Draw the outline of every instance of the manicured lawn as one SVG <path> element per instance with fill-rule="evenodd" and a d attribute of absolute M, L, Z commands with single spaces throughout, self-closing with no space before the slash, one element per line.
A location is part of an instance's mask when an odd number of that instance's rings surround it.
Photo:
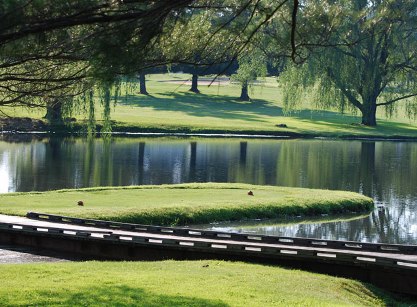
<path fill-rule="evenodd" d="M 252 88 L 251 97 L 254 99 L 250 102 L 244 102 L 236 100 L 240 93 L 240 87 L 234 84 L 222 85 L 200 86 L 201 94 L 195 94 L 188 91 L 189 85 L 164 82 L 169 76 L 150 75 L 148 85 L 150 96 L 146 96 L 137 94 L 128 96 L 115 108 L 112 117 L 117 123 L 115 129 L 123 130 L 133 127 L 148 129 L 187 130 L 198 132 L 202 130 L 227 131 L 253 131 L 275 133 L 294 133 L 331 136 L 360 135 L 393 136 L 397 135 L 410 136 L 417 136 L 417 123 L 410 124 L 401 115 L 393 121 L 379 120 L 377 128 L 352 125 L 354 123 L 360 123 L 360 116 L 344 115 L 334 111 L 316 111 L 312 109 L 310 102 L 305 102 L 299 112 L 287 115 L 283 114 L 281 92 L 276 81 L 269 78 L 263 83 Z M 286 124 L 288 128 L 275 127 L 278 124 Z M 188 77 L 179 75 L 180 78 Z M 176 80 L 172 76 L 170 80 Z"/>
<path fill-rule="evenodd" d="M 197 306 L 343 306 L 349 305 L 362 306 L 392 306 L 401 303 L 389 294 L 370 285 L 356 281 L 300 271 L 260 265 L 217 261 L 163 261 L 161 262 L 93 262 L 5 265 L 1 265 L 2 285 L 0 289 L 0 300 L 2 305 L 19 306 Z"/>
<path fill-rule="evenodd" d="M 313 99 L 308 97 L 298 112 L 290 114 L 284 114 L 282 108 L 282 93 L 275 79 L 269 77 L 261 83 L 253 87 L 250 94 L 253 99 L 250 103 L 236 100 L 240 93 L 240 88 L 237 84 L 219 85 L 200 85 L 201 94 L 195 94 L 188 91 L 190 86 L 182 82 L 191 76 L 179 74 L 165 75 L 147 75 L 149 96 L 138 94 L 138 88 L 121 98 L 116 107 L 112 109 L 112 118 L 115 122 L 113 126 L 113 131 L 146 131 L 215 132 L 247 132 L 285 134 L 290 133 L 335 137 L 348 136 L 378 136 L 391 137 L 400 136 L 417 137 L 417 123 L 406 119 L 404 112 L 399 111 L 397 117 L 392 120 L 385 120 L 381 110 L 377 127 L 367 127 L 359 125 L 360 117 L 352 115 L 342 115 L 334 110 L 320 111 L 315 110 L 311 103 Z M 29 116 L 35 118 L 40 118 L 44 115 L 44 111 L 29 111 L 25 109 L 21 109 L 2 107 L 0 110 L 12 116 Z M 86 112 L 82 109 L 76 117 L 80 121 L 86 118 Z M 277 124 L 286 124 L 287 128 L 276 127 Z M 97 110 L 98 120 L 102 111 Z M 178 81 L 176 83 L 166 81 Z"/>
<path fill-rule="evenodd" d="M 63 190 L 46 192 L 16 193 L 0 194 L 0 213 L 14 215 L 24 215 L 29 211 L 89 218 L 148 224 L 171 225 L 197 224 L 218 221 L 227 221 L 262 218 L 275 218 L 287 216 L 308 215 L 316 215 L 326 213 L 359 212 L 369 211 L 373 206 L 373 200 L 364 196 L 352 192 L 306 189 L 269 186 L 259 186 L 243 184 L 198 183 L 173 185 L 120 187 L 91 188 L 75 190 Z M 76 206 L 79 200 L 84 202 L 84 207 Z M 254 197 L 247 194 L 249 190 L 253 191 Z"/>

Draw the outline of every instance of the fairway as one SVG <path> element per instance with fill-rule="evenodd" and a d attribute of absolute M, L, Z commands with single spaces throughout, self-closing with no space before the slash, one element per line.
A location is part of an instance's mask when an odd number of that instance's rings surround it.
<path fill-rule="evenodd" d="M 112 127 L 114 132 L 166 132 L 245 133 L 287 135 L 292 135 L 302 137 L 323 136 L 328 137 L 381 137 L 388 138 L 417 136 L 417 125 L 415 121 L 410 121 L 400 109 L 392 120 L 386 120 L 383 112 L 379 113 L 378 126 L 374 127 L 359 125 L 361 117 L 350 114 L 342 114 L 334 110 L 318 110 L 313 106 L 314 95 L 305 97 L 305 102 L 300 105 L 300 109 L 291 113 L 285 113 L 282 108 L 282 91 L 276 78 L 263 78 L 248 91 L 252 99 L 248 102 L 236 100 L 240 93 L 240 86 L 234 83 L 205 85 L 199 85 L 201 93 L 197 94 L 188 91 L 190 86 L 185 81 L 190 79 L 190 75 L 182 74 L 160 74 L 148 76 L 147 88 L 150 95 L 142 95 L 138 93 L 138 82 L 129 90 L 122 89 L 122 95 L 115 106 L 111 110 Z M 3 106 L 0 110 L 9 116 L 26 117 L 41 119 L 45 115 L 43 109 L 14 108 Z M 77 125 L 83 125 L 88 117 L 84 109 L 74 110 L 73 114 L 77 119 Z M 96 113 L 97 123 L 101 125 L 102 107 L 97 96 Z M 286 125 L 286 127 L 280 127 L 276 125 Z"/>
<path fill-rule="evenodd" d="M 347 212 L 367 212 L 373 207 L 372 199 L 353 192 L 321 190 L 240 184 L 196 183 L 172 185 L 91 188 L 75 190 L 63 190 L 46 192 L 16 193 L 0 194 L 0 213 L 12 215 L 24 215 L 29 211 L 34 211 L 53 214 L 147 224 L 168 225 L 180 225 L 263 218 L 278 218 L 288 216 L 331 214 Z M 76 205 L 79 200 L 84 202 L 84 206 Z M 253 192 L 253 196 L 248 195 L 249 190 Z"/>
<path fill-rule="evenodd" d="M 199 86 L 201 93 L 197 94 L 188 91 L 190 86 L 184 82 L 192 76 L 181 74 L 148 75 L 148 88 L 149 96 L 137 94 L 138 90 L 121 98 L 119 102 L 112 111 L 112 120 L 115 120 L 113 131 L 159 131 L 163 130 L 187 132 L 246 132 L 283 134 L 292 133 L 308 136 L 320 136 L 337 137 L 353 135 L 360 136 L 400 136 L 417 137 L 417 123 L 406 120 L 405 115 L 399 112 L 393 120 L 384 120 L 384 115 L 381 111 L 377 127 L 368 127 L 360 125 L 360 117 L 347 114 L 341 114 L 335 110 L 315 110 L 313 103 L 313 97 L 309 97 L 296 112 L 285 114 L 282 108 L 282 91 L 276 78 L 264 78 L 250 89 L 251 102 L 237 100 L 240 94 L 240 85 L 232 83 L 218 86 L 215 81 L 211 86 L 203 85 Z M 280 124 L 286 124 L 286 128 L 276 126 Z"/>
<path fill-rule="evenodd" d="M 192 76 L 180 74 L 166 74 L 164 75 L 149 75 L 148 87 L 150 96 L 137 94 L 131 95 L 126 95 L 114 109 L 112 118 L 116 123 L 115 130 L 128 130 L 134 127 L 138 128 L 156 130 L 174 130 L 198 132 L 202 130 L 207 130 L 237 132 L 248 131 L 271 133 L 296 133 L 302 135 L 316 135 L 340 137 L 349 135 L 398 136 L 417 136 L 417 126 L 415 122 L 411 122 L 405 118 L 405 114 L 400 112 L 391 120 L 384 120 L 385 114 L 381 112 L 377 127 L 368 127 L 360 125 L 360 117 L 349 114 L 341 114 L 335 110 L 318 110 L 313 106 L 314 95 L 305 97 L 306 101 L 300 105 L 300 109 L 294 112 L 286 114 L 282 108 L 282 91 L 276 78 L 263 78 L 251 88 L 250 93 L 252 100 L 248 102 L 236 100 L 240 93 L 240 85 L 232 83 L 218 86 L 215 81 L 211 86 L 203 85 L 199 86 L 201 94 L 195 94 L 188 91 L 189 87 L 185 81 L 178 81 L 174 84 L 174 80 L 187 80 Z M 276 126 L 281 124 L 286 124 L 286 128 Z"/>

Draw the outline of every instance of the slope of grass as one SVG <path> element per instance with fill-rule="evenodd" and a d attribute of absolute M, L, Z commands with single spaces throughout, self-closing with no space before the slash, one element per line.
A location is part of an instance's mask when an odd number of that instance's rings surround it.
<path fill-rule="evenodd" d="M 190 306 L 339 306 L 353 305 L 358 306 L 370 306 L 397 305 L 401 303 L 387 293 L 372 286 L 356 281 L 299 271 L 261 265 L 215 261 L 164 261 L 162 262 L 98 262 L 42 264 L 1 265 L 2 279 L 2 287 L 0 287 L 0 299 L 2 305 L 19 306 Z"/>
<path fill-rule="evenodd" d="M 394 137 L 398 136 L 411 137 L 417 137 L 417 123 L 406 120 L 404 112 L 400 112 L 394 120 L 387 120 L 379 113 L 378 127 L 367 127 L 359 125 L 361 117 L 350 115 L 343 115 L 334 111 L 314 111 L 311 105 L 311 101 L 305 101 L 300 111 L 287 116 L 283 113 L 281 91 L 276 81 L 272 78 L 268 78 L 263 82 L 253 87 L 251 92 L 252 102 L 246 102 L 238 101 L 240 88 L 237 84 L 217 85 L 200 85 L 201 94 L 195 94 L 187 90 L 191 87 L 183 82 L 190 76 L 173 74 L 175 75 L 148 75 L 148 96 L 138 94 L 136 89 L 133 94 L 122 97 L 112 112 L 112 119 L 115 121 L 113 131 L 145 131 L 204 132 L 226 132 L 288 134 L 298 134 L 308 136 L 326 136 L 330 137 L 359 136 Z M 0 110 L 12 116 L 28 116 L 40 119 L 45 111 L 33 111 L 29 113 L 27 109 L 21 109 L 2 107 Z M 87 114 L 83 111 L 77 116 L 78 120 L 84 120 Z M 286 124 L 287 128 L 277 127 L 278 124 Z"/>
<path fill-rule="evenodd" d="M 351 192 L 308 189 L 240 184 L 198 183 L 200 184 L 187 184 L 152 186 L 112 187 L 25 193 L 14 193 L 0 194 L 0 213 L 15 215 L 25 215 L 27 211 L 36 211 L 45 213 L 67 215 L 71 216 L 148 224 L 173 225 L 208 223 L 216 221 L 226 221 L 261 218 L 274 218 L 286 216 L 305 215 L 314 215 L 326 213 L 332 213 L 369 211 L 373 206 L 373 199 Z M 82 200 L 86 206 L 81 207 L 76 205 L 78 200 Z M 254 192 L 254 197 L 247 194 L 250 189 Z"/>

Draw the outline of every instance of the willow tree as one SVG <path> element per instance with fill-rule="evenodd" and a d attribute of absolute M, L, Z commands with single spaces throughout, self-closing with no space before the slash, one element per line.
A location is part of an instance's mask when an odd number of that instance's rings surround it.
<path fill-rule="evenodd" d="M 0 105 L 18 106 L 49 107 L 53 113 L 50 118 L 58 120 L 60 101 L 71 107 L 72 98 L 80 97 L 93 112 L 93 90 L 104 100 L 105 118 L 109 118 L 109 102 L 111 94 L 117 92 L 117 82 L 123 78 L 137 75 L 138 71 L 161 64 L 176 63 L 196 64 L 195 55 L 199 55 L 198 65 L 209 64 L 213 62 L 211 58 L 215 50 L 217 58 L 223 58 L 231 49 L 236 56 L 244 49 L 254 34 L 291 0 L 270 1 L 266 0 L 225 1 L 217 0 L 180 0 L 176 1 L 164 0 L 149 1 L 137 0 L 122 1 L 92 0 L 84 1 L 26 0 L 9 0 L 0 2 Z M 210 17 L 209 22 L 198 24 L 195 15 Z M 235 29 L 232 35 L 225 35 L 231 28 Z M 205 23 L 209 28 L 208 32 Z"/>
<path fill-rule="evenodd" d="M 376 112 L 379 107 L 384 107 L 388 115 L 392 115 L 401 103 L 411 117 L 417 116 L 417 106 L 416 102 L 417 88 L 417 2 L 409 0 L 376 0 L 328 1 L 307 1 L 299 11 L 297 47 L 301 54 L 305 55 L 309 52 L 309 56 L 305 56 L 303 65 L 290 65 L 283 75 L 286 107 L 291 108 L 300 97 L 299 93 L 309 88 L 317 92 L 316 100 L 320 107 L 337 107 L 342 111 L 349 107 L 362 113 L 362 125 L 376 126 Z M 312 44 L 308 41 L 308 32 L 313 38 L 318 32 L 323 40 Z"/>
<path fill-rule="evenodd" d="M 92 89 L 113 83 L 132 66 L 136 69 L 142 67 L 144 50 L 148 51 L 151 40 L 160 33 L 166 19 L 175 19 L 181 10 L 185 10 L 193 1 L 189 0 L 171 2 L 164 0 L 145 2 L 141 0 L 121 1 L 91 0 L 87 1 L 21 0 L 7 0 L 0 3 L 0 106 L 22 106 L 48 108 L 47 117 L 53 121 L 60 122 L 63 108 L 72 109 L 74 98 L 89 97 Z M 106 93 L 105 89 L 96 92 Z M 107 95 L 102 95 L 106 101 Z"/>

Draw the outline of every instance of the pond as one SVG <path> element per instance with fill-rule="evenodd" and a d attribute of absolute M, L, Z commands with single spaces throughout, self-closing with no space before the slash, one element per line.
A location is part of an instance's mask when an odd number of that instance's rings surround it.
<path fill-rule="evenodd" d="M 406 243 L 417 244 L 417 143 L 411 142 L 371 141 L 252 139 L 137 138 L 114 138 L 110 140 L 73 138 L 44 138 L 34 139 L 28 137 L 20 141 L 0 139 L 0 192 L 43 191 L 55 189 L 115 185 L 133 185 L 196 182 L 241 182 L 254 184 L 346 190 L 358 192 L 373 197 L 378 206 L 370 215 L 326 216 L 314 220 L 301 218 L 282 221 L 231 223 L 204 226 L 211 228 L 279 235 L 392 243 Z"/>

